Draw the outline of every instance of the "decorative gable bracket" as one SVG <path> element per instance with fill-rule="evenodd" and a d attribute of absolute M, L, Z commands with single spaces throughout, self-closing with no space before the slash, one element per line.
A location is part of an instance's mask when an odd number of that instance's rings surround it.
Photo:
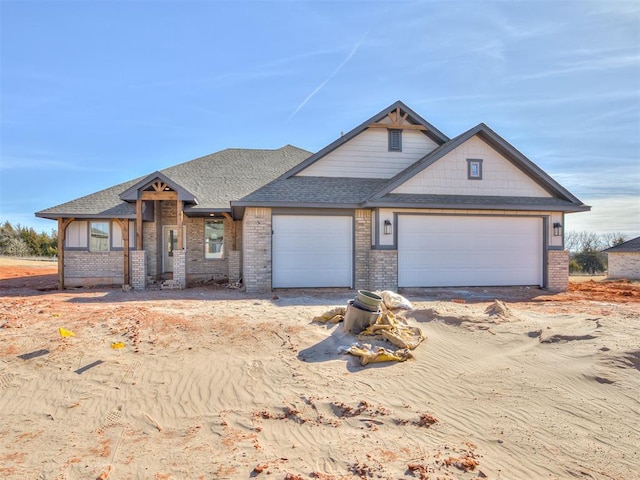
<path fill-rule="evenodd" d="M 120 194 L 120 199 L 129 202 L 135 202 L 138 200 L 179 200 L 191 204 L 197 205 L 198 201 L 195 196 L 176 182 L 159 172 L 155 172 L 141 180 L 125 191 Z"/>
<path fill-rule="evenodd" d="M 371 123 L 367 126 L 370 128 L 384 128 L 398 130 L 402 129 L 409 130 L 415 130 L 426 131 L 429 129 L 423 124 L 413 124 L 408 121 L 409 114 L 406 110 L 403 114 L 399 106 L 395 110 L 389 111 L 384 119 L 385 120 L 389 119 L 390 123 L 380 121 Z"/>

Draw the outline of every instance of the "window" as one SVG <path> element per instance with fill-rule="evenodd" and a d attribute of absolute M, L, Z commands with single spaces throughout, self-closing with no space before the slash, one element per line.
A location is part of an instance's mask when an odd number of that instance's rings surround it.
<path fill-rule="evenodd" d="M 109 251 L 109 222 L 104 221 L 96 222 L 91 221 L 90 224 L 90 252 L 105 252 Z"/>
<path fill-rule="evenodd" d="M 392 129 L 388 129 L 388 150 L 393 151 L 402 152 L 402 130 Z"/>
<path fill-rule="evenodd" d="M 468 167 L 468 179 L 473 180 L 482 180 L 482 165 L 483 159 L 467 159 Z"/>
<path fill-rule="evenodd" d="M 224 230 L 224 220 L 205 220 L 204 234 L 205 238 L 205 258 L 210 259 L 216 259 L 223 258 L 224 236 L 223 238 Z"/>

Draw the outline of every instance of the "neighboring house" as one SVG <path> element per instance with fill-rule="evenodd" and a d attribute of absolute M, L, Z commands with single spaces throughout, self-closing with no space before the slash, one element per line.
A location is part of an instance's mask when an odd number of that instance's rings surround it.
<path fill-rule="evenodd" d="M 248 292 L 266 292 L 274 288 L 327 287 L 394 289 L 406 287 L 527 285 L 565 291 L 568 283 L 568 257 L 563 240 L 564 214 L 590 209 L 483 123 L 451 139 L 401 102 L 396 102 L 313 155 L 290 145 L 277 150 L 226 150 L 169 168 L 37 213 L 39 217 L 57 219 L 59 235 L 59 284 L 63 285 L 128 284 L 139 289 L 154 281 L 168 280 L 180 288 L 196 280 L 242 281 Z"/>
<path fill-rule="evenodd" d="M 640 279 L 640 236 L 610 248 L 603 250 L 607 253 L 608 263 L 607 277 L 613 278 Z"/>

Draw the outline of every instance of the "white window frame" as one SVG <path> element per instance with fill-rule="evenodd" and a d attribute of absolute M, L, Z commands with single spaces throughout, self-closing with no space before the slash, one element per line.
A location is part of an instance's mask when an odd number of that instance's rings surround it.
<path fill-rule="evenodd" d="M 482 167 L 483 159 L 467 159 L 467 172 L 469 180 L 482 180 L 483 176 L 483 171 Z"/>
<path fill-rule="evenodd" d="M 108 220 L 90 220 L 89 223 L 89 251 L 96 253 L 104 253 L 110 251 L 111 227 L 111 222 Z M 106 227 L 107 236 L 104 249 L 97 249 L 93 242 L 94 235 L 93 234 L 93 224 L 105 224 L 107 228 Z"/>
<path fill-rule="evenodd" d="M 204 256 L 206 260 L 213 259 L 220 259 L 224 258 L 224 219 L 206 219 L 204 222 Z M 213 223 L 220 224 L 222 228 L 222 236 L 219 240 L 219 242 L 217 238 L 207 238 L 207 223 Z M 208 252 L 208 246 L 214 244 L 219 245 L 219 250 L 215 252 Z"/>

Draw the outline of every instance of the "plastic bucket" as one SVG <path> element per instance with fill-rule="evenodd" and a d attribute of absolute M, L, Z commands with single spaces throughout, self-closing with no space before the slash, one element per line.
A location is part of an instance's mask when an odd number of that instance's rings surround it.
<path fill-rule="evenodd" d="M 377 311 L 383 301 L 382 297 L 372 292 L 364 290 L 358 290 L 356 299 L 359 305 L 364 305 L 370 307 L 373 311 Z"/>
<path fill-rule="evenodd" d="M 353 300 L 348 302 L 343 323 L 343 331 L 358 334 L 377 321 L 380 314 L 379 312 L 373 312 L 359 308 L 355 305 Z"/>

